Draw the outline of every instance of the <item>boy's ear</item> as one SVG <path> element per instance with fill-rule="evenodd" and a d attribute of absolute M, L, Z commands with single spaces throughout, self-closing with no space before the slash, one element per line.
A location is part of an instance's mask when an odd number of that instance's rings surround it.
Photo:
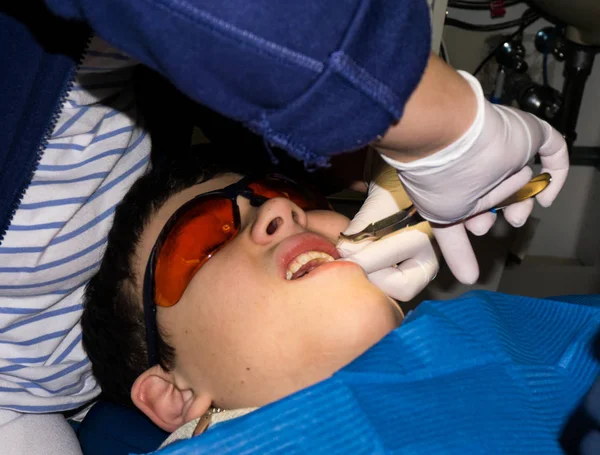
<path fill-rule="evenodd" d="M 159 427 L 168 432 L 172 432 L 182 425 L 205 414 L 210 409 L 212 402 L 211 396 L 201 393 L 195 393 L 190 389 L 181 390 L 176 384 L 172 373 L 165 372 L 161 366 L 157 365 L 143 372 L 135 381 L 131 393 L 131 397 L 134 404 Z"/>

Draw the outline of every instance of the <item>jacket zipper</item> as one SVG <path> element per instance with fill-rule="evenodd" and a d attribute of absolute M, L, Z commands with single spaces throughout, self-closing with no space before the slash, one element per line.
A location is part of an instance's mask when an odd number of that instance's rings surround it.
<path fill-rule="evenodd" d="M 6 225 L 2 227 L 0 234 L 0 246 L 4 238 L 20 205 L 37 169 L 47 145 L 63 110 L 63 107 L 68 96 L 73 87 L 76 76 L 93 38 L 93 34 L 90 33 L 75 66 L 73 67 L 66 83 L 62 90 L 54 112 L 43 136 L 38 146 L 37 155 L 28 171 L 28 175 L 27 183 L 13 203 L 8 221 Z"/>

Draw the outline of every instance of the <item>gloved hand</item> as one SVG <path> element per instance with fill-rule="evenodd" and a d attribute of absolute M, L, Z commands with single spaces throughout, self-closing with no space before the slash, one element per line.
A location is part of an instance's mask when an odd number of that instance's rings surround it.
<path fill-rule="evenodd" d="M 474 77 L 467 73 L 458 71 L 470 84 L 476 95 L 478 104 L 476 119 L 468 131 L 457 141 L 439 152 L 414 162 L 402 163 L 383 156 L 384 160 L 399 171 L 399 176 L 408 194 L 422 216 L 435 224 L 433 231 L 443 255 L 455 276 L 464 283 L 473 283 L 477 280 L 479 272 L 475 256 L 467 236 L 466 228 L 476 235 L 484 235 L 491 227 L 497 217 L 488 210 L 511 195 L 527 183 L 532 178 L 532 170 L 526 165 L 537 153 L 541 154 L 542 172 L 549 172 L 553 178 L 551 184 L 535 198 L 545 208 L 552 203 L 565 182 L 569 166 L 567 147 L 563 137 L 547 123 L 530 114 L 514 109 L 489 103 L 484 97 L 480 84 Z M 511 225 L 518 227 L 523 225 L 532 211 L 534 201 L 530 199 L 507 207 L 504 211 L 505 218 Z"/>
<path fill-rule="evenodd" d="M 408 301 L 418 294 L 423 288 L 433 280 L 440 268 L 432 242 L 433 236 L 428 222 L 422 222 L 415 226 L 389 235 L 377 241 L 367 240 L 358 243 L 342 240 L 338 243 L 337 248 L 343 258 L 357 263 L 365 270 L 370 280 L 392 298 L 403 301 Z M 366 178 L 370 181 L 367 199 L 344 233 L 352 234 L 360 231 L 370 224 L 406 208 L 412 204 L 398 178 L 396 170 L 382 162 L 375 152 L 373 156 L 376 161 L 371 172 L 372 176 Z"/>

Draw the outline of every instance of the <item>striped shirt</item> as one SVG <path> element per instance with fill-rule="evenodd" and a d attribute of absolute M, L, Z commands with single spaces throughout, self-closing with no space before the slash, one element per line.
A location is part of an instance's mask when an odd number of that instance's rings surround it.
<path fill-rule="evenodd" d="M 131 78 L 135 62 L 98 39 L 94 38 L 78 71 L 74 85 L 62 107 L 62 111 L 36 171 L 0 247 L 0 423 L 16 411 L 39 413 L 65 410 L 79 407 L 98 395 L 99 389 L 92 375 L 91 366 L 82 347 L 80 321 L 84 285 L 98 269 L 103 254 L 115 207 L 132 184 L 145 170 L 149 164 L 150 139 L 140 124 L 137 116 Z"/>

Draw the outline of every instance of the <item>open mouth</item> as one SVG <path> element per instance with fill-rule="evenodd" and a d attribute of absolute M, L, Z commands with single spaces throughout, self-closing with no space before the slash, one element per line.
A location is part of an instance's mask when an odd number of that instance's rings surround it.
<path fill-rule="evenodd" d="M 308 274 L 315 269 L 326 263 L 333 262 L 334 258 L 330 255 L 324 252 L 316 251 L 307 251 L 309 252 L 302 253 L 292 260 L 292 261 L 288 266 L 286 273 L 286 280 L 294 280 L 302 277 Z"/>
<path fill-rule="evenodd" d="M 325 264 L 331 263 L 340 258 L 340 256 L 334 245 L 331 241 L 320 235 L 313 232 L 304 232 L 290 237 L 283 241 L 279 246 L 276 252 L 276 259 L 280 273 L 282 278 L 288 281 L 296 280 L 305 276 Z"/>

